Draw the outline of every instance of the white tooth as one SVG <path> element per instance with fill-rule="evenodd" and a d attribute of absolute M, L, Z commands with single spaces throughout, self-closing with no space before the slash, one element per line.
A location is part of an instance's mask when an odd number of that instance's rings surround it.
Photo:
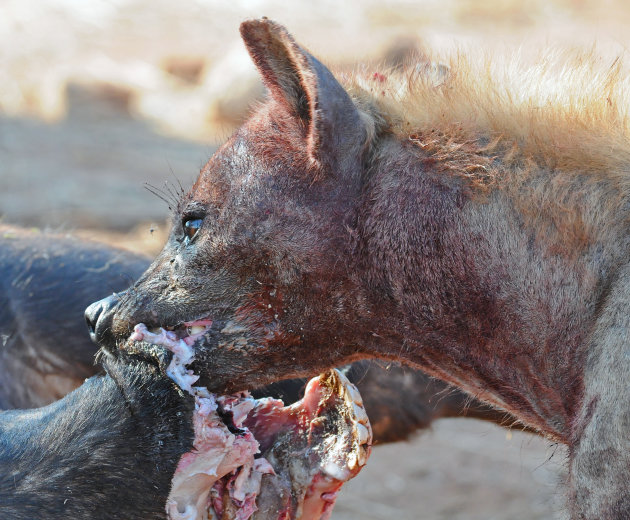
<path fill-rule="evenodd" d="M 359 442 L 360 445 L 366 444 L 369 440 L 370 436 L 369 431 L 363 424 L 357 423 L 356 426 Z"/>
<path fill-rule="evenodd" d="M 198 326 L 191 326 L 187 328 L 189 335 L 194 335 L 202 333 L 206 330 L 206 327 L 196 325 Z"/>

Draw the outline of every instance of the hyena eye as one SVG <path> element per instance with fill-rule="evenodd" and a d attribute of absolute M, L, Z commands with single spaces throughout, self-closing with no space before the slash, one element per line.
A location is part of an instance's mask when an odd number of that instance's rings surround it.
<path fill-rule="evenodd" d="M 183 226 L 184 230 L 185 237 L 190 240 L 192 240 L 201 226 L 203 221 L 203 220 L 198 218 L 194 218 L 185 221 Z"/>

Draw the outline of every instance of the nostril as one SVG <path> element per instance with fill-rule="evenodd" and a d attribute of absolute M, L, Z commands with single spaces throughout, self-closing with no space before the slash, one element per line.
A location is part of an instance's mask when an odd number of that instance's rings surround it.
<path fill-rule="evenodd" d="M 108 346 L 112 348 L 115 343 L 115 339 L 112 334 L 112 323 L 115 312 L 120 301 L 120 292 L 107 297 L 91 304 L 85 311 L 84 316 L 92 341 L 102 347 Z"/>
<path fill-rule="evenodd" d="M 84 315 L 85 319 L 90 335 L 93 336 L 96 331 L 97 322 L 103 311 L 103 307 L 100 301 L 92 304 L 87 308 Z"/>
<path fill-rule="evenodd" d="M 87 317 L 85 317 L 86 323 L 90 334 L 94 334 L 95 332 L 95 323 L 91 321 L 91 319 Z"/>

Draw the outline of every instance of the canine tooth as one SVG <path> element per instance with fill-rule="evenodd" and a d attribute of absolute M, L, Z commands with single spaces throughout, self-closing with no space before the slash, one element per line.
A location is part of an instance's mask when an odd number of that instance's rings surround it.
<path fill-rule="evenodd" d="M 194 335 L 202 333 L 206 330 L 206 327 L 196 325 L 198 326 L 191 326 L 187 328 L 188 334 L 190 335 Z"/>

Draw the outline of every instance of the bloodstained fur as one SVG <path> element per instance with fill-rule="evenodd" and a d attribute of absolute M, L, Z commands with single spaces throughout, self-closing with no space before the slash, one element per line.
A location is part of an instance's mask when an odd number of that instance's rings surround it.
<path fill-rule="evenodd" d="M 417 367 L 507 411 L 532 428 L 570 447 L 570 510 L 573 518 L 626 519 L 629 511 L 630 454 L 626 347 L 630 331 L 627 303 L 630 292 L 629 245 L 630 192 L 627 156 L 627 130 L 615 115 L 598 118 L 595 100 L 584 109 L 584 118 L 552 103 L 537 117 L 503 100 L 496 110 L 506 110 L 502 120 L 481 91 L 458 99 L 445 87 L 433 86 L 437 105 L 451 101 L 453 116 L 483 108 L 489 110 L 467 124 L 441 120 L 411 122 L 397 119 L 396 111 L 387 112 L 386 77 L 374 76 L 379 85 L 373 94 L 350 84 L 351 99 L 323 66 L 297 45 L 283 28 L 265 19 L 242 24 L 242 36 L 271 94 L 237 133 L 210 160 L 175 217 L 172 235 L 162 254 L 121 303 L 113 319 L 113 335 L 122 339 L 137 322 L 168 326 L 210 315 L 217 325 L 198 346 L 200 366 L 213 389 L 230 390 L 264 384 L 281 378 L 313 374 L 328 367 L 370 357 L 396 360 Z M 182 221 L 203 216 L 205 222 L 192 243 L 183 240 Z M 606 143 L 579 130 L 589 124 L 600 132 L 609 123 L 612 155 L 598 146 Z M 282 296 L 260 311 L 268 286 Z M 453 88 L 463 84 L 454 69 Z M 513 129 L 513 138 L 500 132 Z"/>

